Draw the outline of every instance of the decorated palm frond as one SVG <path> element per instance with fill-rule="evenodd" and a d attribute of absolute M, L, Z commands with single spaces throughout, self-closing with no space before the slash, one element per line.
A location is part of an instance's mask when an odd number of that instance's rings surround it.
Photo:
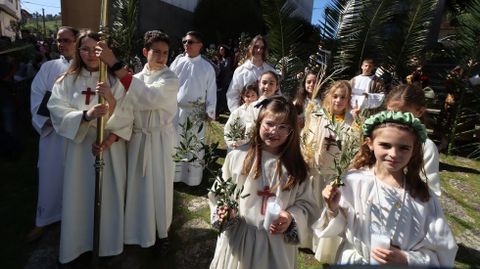
<path fill-rule="evenodd" d="M 343 72 L 348 68 L 344 67 L 337 69 L 333 69 L 331 73 L 327 73 L 327 65 L 324 63 L 320 63 L 318 66 L 319 71 L 318 71 L 316 83 L 314 87 L 311 100 L 315 100 L 325 86 L 333 82 L 334 82 L 334 78 L 339 76 Z M 318 108 L 313 101 L 309 101 L 305 110 L 305 119 L 304 126 L 303 130 L 305 130 L 303 134 L 301 139 L 305 142 L 306 137 L 310 135 L 308 132 L 309 131 L 312 114 Z M 304 150 L 307 154 L 307 158 L 311 157 L 310 155 L 315 152 L 315 145 L 307 145 L 304 143 L 302 143 Z"/>
<path fill-rule="evenodd" d="M 326 126 L 330 131 L 334 133 L 336 140 L 335 142 L 340 152 L 339 154 L 332 154 L 333 158 L 333 167 L 332 167 L 335 171 L 335 177 L 333 181 L 333 185 L 340 186 L 344 184 L 341 180 L 341 177 L 347 170 L 358 151 L 360 144 L 361 135 L 359 129 L 355 125 L 349 126 L 341 122 L 336 121 L 335 116 L 331 115 L 329 124 Z M 327 113 L 324 109 L 323 113 Z"/>

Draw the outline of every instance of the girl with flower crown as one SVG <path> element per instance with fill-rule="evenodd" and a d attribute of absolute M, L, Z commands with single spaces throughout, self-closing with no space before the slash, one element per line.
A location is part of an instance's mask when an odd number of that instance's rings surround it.
<path fill-rule="evenodd" d="M 345 264 L 395 264 L 421 266 L 453 267 L 456 253 L 458 248 L 443 212 L 440 203 L 419 175 L 423 165 L 422 143 L 428 138 L 423 124 L 409 112 L 399 112 L 385 111 L 368 118 L 362 127 L 364 140 L 351 165 L 352 170 L 346 173 L 343 178 L 344 186 L 327 185 L 322 193 L 326 206 L 319 220 L 313 225 L 314 231 L 320 239 L 337 240 L 339 249 L 335 256 L 336 263 Z M 315 257 L 322 256 L 322 252 L 333 252 L 320 244 Z"/>

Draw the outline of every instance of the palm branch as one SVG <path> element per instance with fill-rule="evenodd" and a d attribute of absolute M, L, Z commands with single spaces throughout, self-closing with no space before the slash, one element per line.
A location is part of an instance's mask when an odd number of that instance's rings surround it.
<path fill-rule="evenodd" d="M 472 85 L 468 82 L 468 78 L 479 73 L 480 52 L 477 45 L 480 44 L 480 38 L 478 34 L 480 31 L 480 0 L 473 0 L 466 3 L 464 13 L 458 16 L 459 23 L 460 27 L 455 39 L 454 47 L 452 51 L 452 60 L 460 65 L 463 72 L 461 77 L 454 77 L 455 89 L 454 95 L 457 103 L 454 111 L 452 124 L 449 128 L 449 133 L 447 134 L 448 144 L 447 154 L 452 154 L 454 150 L 461 150 L 463 146 L 455 147 L 455 143 L 460 137 L 465 136 L 474 137 L 475 130 L 460 131 L 465 124 L 469 121 L 476 120 L 477 124 L 480 116 L 478 110 L 480 103 L 480 92 L 477 85 Z M 479 144 L 472 143 L 470 148 L 474 153 L 479 152 Z"/>
<path fill-rule="evenodd" d="M 333 0 L 328 7 L 329 11 L 326 15 L 325 32 L 334 40 L 333 53 L 334 57 L 333 68 L 348 66 L 349 70 L 344 73 L 345 78 L 352 77 L 364 58 L 373 58 L 378 66 L 382 66 L 391 73 L 403 78 L 406 72 L 408 60 L 414 56 L 420 56 L 424 53 L 427 43 L 431 22 L 433 21 L 438 0 L 405 1 L 395 0 L 367 0 L 363 1 L 353 0 Z"/>
<path fill-rule="evenodd" d="M 416 1 L 410 1 L 407 11 L 406 17 L 401 13 L 396 16 L 396 20 L 400 23 L 399 27 L 395 33 L 391 33 L 389 37 L 386 41 L 385 50 L 387 53 L 383 64 L 389 72 L 397 75 L 396 79 L 400 80 L 408 75 L 410 72 L 408 65 L 410 60 L 415 57 L 421 58 L 421 55 L 424 55 L 427 45 L 429 34 L 438 4 L 438 0 L 420 0 Z"/>
<path fill-rule="evenodd" d="M 115 0 L 113 3 L 113 19 L 111 36 L 113 41 L 113 47 L 117 55 L 131 65 L 133 64 L 133 61 L 142 44 L 141 43 L 142 39 L 140 33 L 138 33 L 138 27 L 137 23 L 138 19 L 138 8 L 139 0 Z"/>
<path fill-rule="evenodd" d="M 360 66 L 362 60 L 367 57 L 374 58 L 376 62 L 381 62 L 385 54 L 383 40 L 383 31 L 385 23 L 391 20 L 394 15 L 394 0 L 366 0 L 362 1 L 354 0 L 350 0 L 344 8 L 340 17 L 336 38 L 339 47 L 335 53 L 333 67 L 336 68 L 347 66 L 355 69 Z"/>
<path fill-rule="evenodd" d="M 283 0 L 262 0 L 261 3 L 263 17 L 268 29 L 268 40 L 272 63 L 282 76 L 281 87 L 282 91 L 287 95 L 293 96 L 297 85 L 296 74 L 302 71 L 305 65 L 300 58 L 295 56 L 303 53 L 298 51 L 300 40 L 302 36 L 302 25 L 300 20 L 291 18 L 296 9 L 295 5 L 289 1 Z"/>

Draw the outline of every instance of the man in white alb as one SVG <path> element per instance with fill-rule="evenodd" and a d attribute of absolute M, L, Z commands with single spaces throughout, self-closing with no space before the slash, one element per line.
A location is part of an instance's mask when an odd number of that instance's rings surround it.
<path fill-rule="evenodd" d="M 203 45 L 201 34 L 195 31 L 189 31 L 183 39 L 185 54 L 176 58 L 169 68 L 179 77 L 179 91 L 177 95 L 178 110 L 177 115 L 178 120 L 176 125 L 179 142 L 182 142 L 180 135 L 181 129 L 178 125 L 185 122 L 189 118 L 194 120 L 201 114 L 206 114 L 208 119 L 200 119 L 205 120 L 215 119 L 216 97 L 216 78 L 214 69 L 212 65 L 202 57 L 201 52 Z M 203 168 L 198 161 L 190 163 L 183 163 L 177 164 L 175 178 L 175 182 L 183 182 L 190 186 L 196 186 L 201 183 L 203 172 Z M 198 134 L 198 138 L 204 138 L 205 127 Z M 201 151 L 198 156 L 203 158 L 205 152 Z"/>
<path fill-rule="evenodd" d="M 64 137 L 57 134 L 53 128 L 47 107 L 47 103 L 54 83 L 59 76 L 66 71 L 69 65 L 69 61 L 73 58 L 75 51 L 75 42 L 78 35 L 78 30 L 67 26 L 63 26 L 58 30 L 56 39 L 58 48 L 61 55 L 59 59 L 48 61 L 43 64 L 31 84 L 31 104 L 32 124 L 35 129 L 40 135 L 39 142 L 38 170 L 39 176 L 39 185 L 35 227 L 27 236 L 27 241 L 32 241 L 40 237 L 44 233 L 45 226 L 61 220 L 61 216 L 63 184 Z"/>

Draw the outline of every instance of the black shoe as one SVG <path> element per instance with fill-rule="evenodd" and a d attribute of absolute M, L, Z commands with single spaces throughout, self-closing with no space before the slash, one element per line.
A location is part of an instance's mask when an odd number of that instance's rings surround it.
<path fill-rule="evenodd" d="M 168 237 L 166 238 L 159 239 L 159 244 L 158 242 L 160 252 L 162 256 L 165 256 L 169 251 L 170 244 L 169 241 Z"/>

